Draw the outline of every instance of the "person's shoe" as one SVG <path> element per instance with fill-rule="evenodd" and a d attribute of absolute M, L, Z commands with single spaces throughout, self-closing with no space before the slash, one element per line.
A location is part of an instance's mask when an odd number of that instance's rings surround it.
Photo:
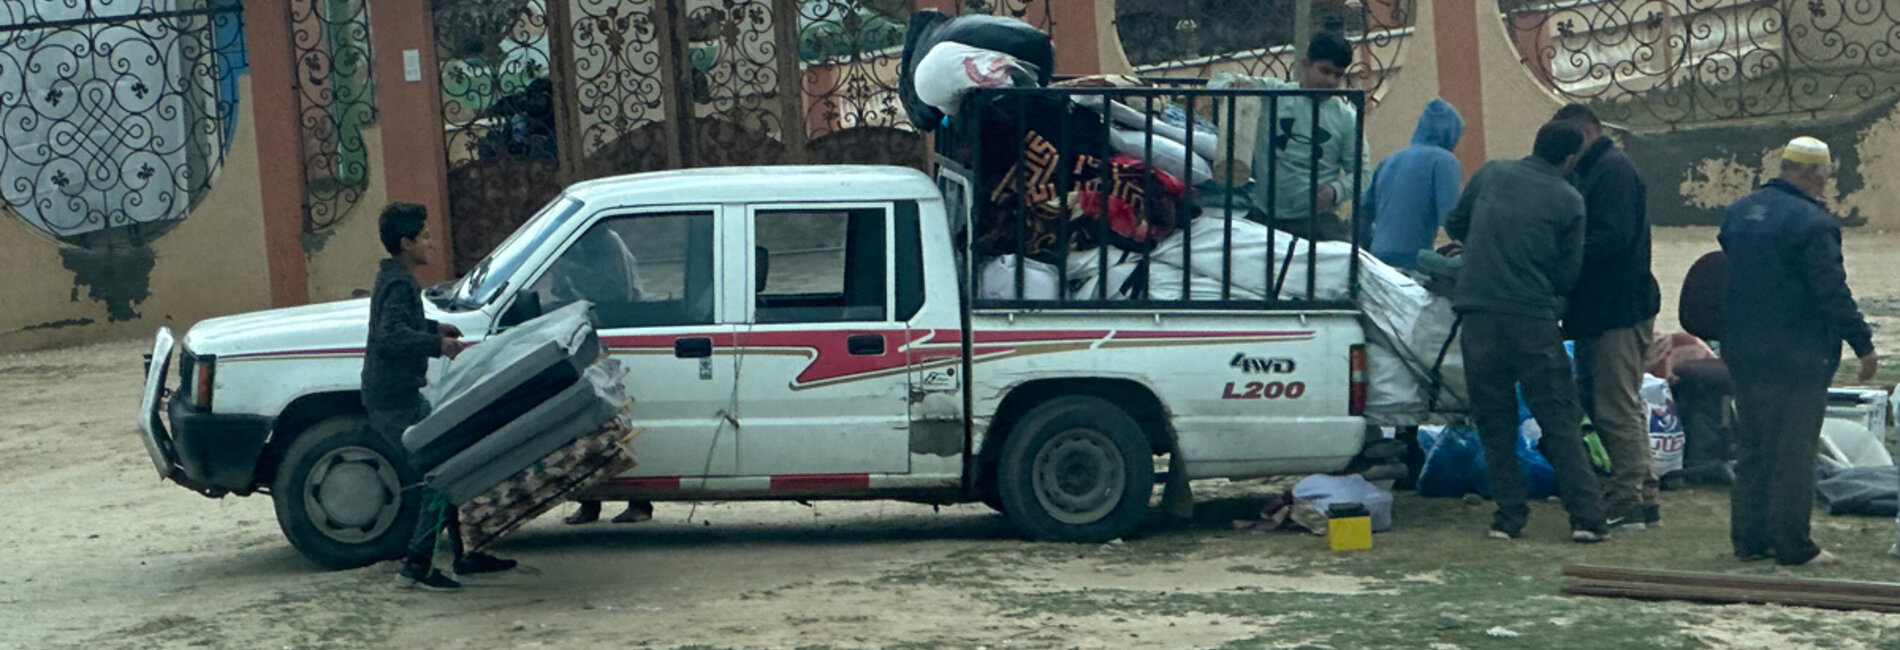
<path fill-rule="evenodd" d="M 1630 531 L 1640 531 L 1647 530 L 1648 525 L 1637 516 L 1619 516 L 1606 520 L 1606 524 L 1611 530 Z"/>
<path fill-rule="evenodd" d="M 1821 550 L 1814 557 L 1798 566 L 1822 566 L 1835 565 L 1841 563 L 1840 558 L 1825 550 Z"/>
<path fill-rule="evenodd" d="M 1896 543 L 1889 548 L 1888 554 L 1892 556 L 1900 557 L 1900 543 Z"/>
<path fill-rule="evenodd" d="M 1751 551 L 1749 552 L 1737 552 L 1735 555 L 1736 559 L 1743 562 L 1757 562 L 1774 558 L 1772 551 Z"/>
<path fill-rule="evenodd" d="M 568 525 L 582 525 L 598 521 L 600 514 L 600 502 L 584 501 L 580 505 L 576 512 L 567 517 L 563 522 Z"/>
<path fill-rule="evenodd" d="M 1516 539 L 1520 533 L 1514 533 L 1493 527 L 1487 531 L 1487 537 L 1491 539 L 1510 541 Z"/>
<path fill-rule="evenodd" d="M 1643 507 L 1642 516 L 1643 522 L 1647 528 L 1655 528 L 1660 526 L 1660 505 L 1648 505 Z"/>
<path fill-rule="evenodd" d="M 420 577 L 414 577 L 406 567 L 397 577 L 397 587 L 403 589 L 414 589 L 433 592 L 444 593 L 458 592 L 461 588 L 461 584 L 448 576 L 434 571 L 427 571 Z"/>
<path fill-rule="evenodd" d="M 479 552 L 474 552 L 466 555 L 454 563 L 454 572 L 459 575 L 473 575 L 502 572 L 515 568 L 519 564 L 515 560 L 499 558 L 490 554 Z"/>
<path fill-rule="evenodd" d="M 1584 529 L 1576 529 L 1572 531 L 1571 538 L 1573 542 L 1584 544 L 1590 544 L 1603 542 L 1608 540 L 1609 536 L 1606 532 L 1601 532 Z"/>
<path fill-rule="evenodd" d="M 649 502 L 629 502 L 627 509 L 612 519 L 611 523 L 620 524 L 638 523 L 651 520 L 653 516 L 653 505 Z"/>

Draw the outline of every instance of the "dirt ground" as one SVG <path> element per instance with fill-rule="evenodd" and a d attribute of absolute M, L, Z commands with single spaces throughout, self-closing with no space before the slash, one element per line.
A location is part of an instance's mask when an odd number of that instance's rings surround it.
<path fill-rule="evenodd" d="M 1710 606 L 1562 596 L 1559 568 L 1567 563 L 1891 580 L 1900 562 L 1884 553 L 1895 537 L 1893 521 L 1816 514 L 1817 539 L 1847 560 L 1837 567 L 1789 570 L 1728 559 L 1725 494 L 1701 490 L 1665 494 L 1666 527 L 1587 547 L 1564 541 L 1563 517 L 1553 504 L 1537 504 L 1528 537 L 1511 543 L 1483 539 L 1489 506 L 1400 495 L 1394 531 L 1380 534 L 1371 552 L 1333 555 L 1318 538 L 1297 533 L 1236 533 L 1229 522 L 1254 515 L 1272 488 L 1260 483 L 1201 482 L 1201 507 L 1192 523 L 1155 522 L 1123 544 L 1075 545 L 1030 544 L 1016 539 L 1002 518 L 979 505 L 942 508 L 895 503 L 660 504 L 654 523 L 568 527 L 551 514 L 504 541 L 496 551 L 524 562 L 518 572 L 471 580 L 462 594 L 438 595 L 394 590 L 391 564 L 344 572 L 317 572 L 283 541 L 265 497 L 208 500 L 156 479 L 133 427 L 143 340 L 0 358 L 0 569 L 0 648 L 464 648 L 1182 648 L 1900 648 L 1900 617 L 1765 606 Z M 1900 235 L 1849 233 L 1849 272 L 1891 351 L 1900 314 Z M 1668 299 L 1659 330 L 1672 331 L 1675 286 L 1694 257 L 1715 247 L 1711 229 L 1658 230 L 1656 270 Z"/>

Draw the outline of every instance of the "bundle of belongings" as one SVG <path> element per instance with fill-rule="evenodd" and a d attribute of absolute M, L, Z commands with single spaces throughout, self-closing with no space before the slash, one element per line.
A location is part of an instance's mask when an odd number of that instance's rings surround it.
<path fill-rule="evenodd" d="M 473 551 L 563 502 L 568 495 L 633 468 L 634 459 L 626 444 L 639 432 L 629 420 L 632 401 L 624 391 L 625 368 L 607 356 L 594 328 L 591 304 L 579 301 L 486 340 L 462 353 L 424 393 L 436 410 L 404 433 L 403 442 L 427 484 L 461 507 L 465 541 Z"/>
<path fill-rule="evenodd" d="M 1234 202 L 1235 165 L 1216 166 L 1216 161 L 1234 157 L 1218 136 L 1230 121 L 1238 134 L 1253 134 L 1259 101 L 1175 103 L 1151 84 L 1129 76 L 1099 75 L 1049 84 L 1049 36 L 1019 20 L 982 16 L 951 18 L 925 10 L 914 15 L 902 62 L 900 93 L 914 125 L 930 131 L 962 111 L 965 98 L 977 88 L 1052 87 L 1074 92 L 1000 94 L 978 107 L 976 142 L 952 142 L 953 157 L 974 161 L 982 190 L 973 207 L 980 298 L 1031 300 L 1347 300 L 1352 298 L 1352 264 L 1360 265 L 1360 306 L 1367 322 L 1371 385 L 1366 413 L 1375 424 L 1404 426 L 1441 412 L 1466 410 L 1463 374 L 1449 299 L 1435 296 L 1409 276 L 1342 242 L 1309 242 L 1244 218 L 1247 208 Z"/>
<path fill-rule="evenodd" d="M 1366 328 L 1369 380 L 1366 417 L 1379 426 L 1403 426 L 1429 420 L 1431 415 L 1468 411 L 1468 398 L 1454 312 L 1449 297 L 1433 294 L 1410 276 L 1343 242 L 1311 242 L 1212 207 L 1142 253 L 1114 244 L 1069 253 L 1062 260 L 1065 270 L 1039 259 L 1000 255 L 983 262 L 978 275 L 978 297 L 989 299 L 1178 300 L 1282 299 L 1332 301 L 1351 299 L 1352 260 L 1358 258 L 1360 317 Z M 1022 296 L 1015 292 L 1018 266 L 1022 266 Z M 1231 247 L 1232 258 L 1223 259 L 1223 249 Z"/>

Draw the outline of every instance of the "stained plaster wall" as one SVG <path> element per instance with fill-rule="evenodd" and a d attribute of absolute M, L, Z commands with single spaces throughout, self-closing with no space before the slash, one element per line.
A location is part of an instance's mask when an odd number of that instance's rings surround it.
<path fill-rule="evenodd" d="M 131 337 L 147 337 L 161 325 L 181 332 L 199 319 L 269 307 L 270 300 L 261 214 L 261 193 L 257 169 L 257 146 L 251 102 L 251 81 L 248 76 L 239 78 L 238 121 L 222 167 L 203 201 L 178 225 L 149 244 L 149 257 L 142 251 L 101 259 L 57 242 L 26 225 L 16 214 L 0 214 L 0 275 L 8 279 L 0 285 L 0 351 L 16 351 Z"/>
<path fill-rule="evenodd" d="M 355 205 L 338 222 L 322 233 L 304 236 L 303 249 L 308 259 L 309 297 L 312 302 L 324 302 L 351 298 L 353 291 L 371 289 L 379 261 L 386 256 L 378 236 L 378 215 L 389 200 L 384 171 L 383 141 L 380 127 L 372 125 L 362 131 L 369 169 L 367 186 Z"/>

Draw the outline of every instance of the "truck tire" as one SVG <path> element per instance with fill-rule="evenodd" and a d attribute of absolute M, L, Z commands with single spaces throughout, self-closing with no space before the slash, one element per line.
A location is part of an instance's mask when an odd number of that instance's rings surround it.
<path fill-rule="evenodd" d="M 1006 441 L 998 471 L 998 489 L 1005 514 L 1023 534 L 1034 540 L 1099 543 L 1129 535 L 1144 520 L 1154 481 L 1153 460 L 1149 443 L 1136 421 L 1110 402 L 1091 396 L 1069 396 L 1052 399 L 1032 409 L 1017 421 Z"/>
<path fill-rule="evenodd" d="M 418 515 L 421 501 L 417 490 L 403 490 L 421 480 L 386 439 L 372 431 L 363 415 L 346 415 L 323 420 L 305 430 L 286 451 L 272 487 L 277 520 L 285 536 L 302 555 L 326 570 L 340 570 L 360 567 L 401 556 Z"/>

